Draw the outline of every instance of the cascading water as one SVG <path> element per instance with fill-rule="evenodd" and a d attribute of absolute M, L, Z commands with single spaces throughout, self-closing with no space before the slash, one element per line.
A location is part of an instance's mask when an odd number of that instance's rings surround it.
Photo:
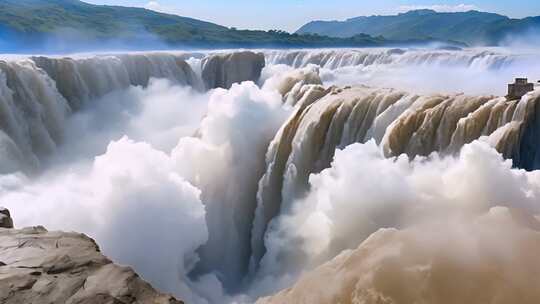
<path fill-rule="evenodd" d="M 274 66 L 284 65 L 294 68 L 301 68 L 313 65 L 320 67 L 321 78 L 326 85 L 333 85 L 342 86 L 362 84 L 377 87 L 389 87 L 423 94 L 448 93 L 462 92 L 472 95 L 504 95 L 506 91 L 506 84 L 512 81 L 515 76 L 525 75 L 532 77 L 537 77 L 540 70 L 540 56 L 533 51 L 515 52 L 511 50 L 497 49 L 434 50 L 412 49 L 385 49 L 381 48 L 353 50 L 342 49 L 330 50 L 266 51 L 267 62 Z"/>
<path fill-rule="evenodd" d="M 198 89 L 202 89 L 202 84 L 185 60 L 185 56 L 159 53 L 139 54 L 108 56 L 98 56 L 77 59 L 65 58 L 31 57 L 37 67 L 43 69 L 55 82 L 59 91 L 69 102 L 72 109 L 78 109 L 90 100 L 98 98 L 113 91 L 126 88 L 130 86 L 147 86 L 151 78 L 162 78 L 170 80 L 177 84 L 191 86 Z"/>
<path fill-rule="evenodd" d="M 380 49 L 346 50 L 309 50 L 287 51 L 268 51 L 265 53 L 268 63 L 273 64 L 284 64 L 297 68 L 301 68 L 313 64 L 328 69 L 336 69 L 351 66 L 389 65 L 396 66 L 432 66 L 436 65 L 443 66 L 457 66 L 471 68 L 494 69 L 502 69 L 523 61 L 538 60 L 538 55 L 523 55 L 507 54 L 479 49 L 457 51 L 443 50 L 420 50 L 398 49 Z"/>
<path fill-rule="evenodd" d="M 476 140 L 487 143 L 517 167 L 529 170 L 540 169 L 540 152 L 537 140 L 540 129 L 540 91 L 531 92 L 518 101 L 492 95 L 478 95 L 455 93 L 426 93 L 404 88 L 390 89 L 386 86 L 342 85 L 333 80 L 343 74 L 362 76 L 374 69 L 381 73 L 386 69 L 418 69 L 422 67 L 456 67 L 477 72 L 510 75 L 516 65 L 526 65 L 539 59 L 533 55 L 518 55 L 490 50 L 436 50 L 374 49 L 370 50 L 330 50 L 239 52 L 232 54 L 143 53 L 102 55 L 69 58 L 33 57 L 0 61 L 0 173 L 39 171 L 41 162 L 57 152 L 58 148 L 71 143 L 63 141 L 66 123 L 74 114 L 84 112 L 97 100 L 112 93 L 125 91 L 135 86 L 143 91 L 156 78 L 167 79 L 174 86 L 191 88 L 200 95 L 209 97 L 208 111 L 194 137 L 181 137 L 175 149 L 165 151 L 123 140 L 112 144 L 93 166 L 91 181 L 114 181 L 105 188 L 114 189 L 117 181 L 129 180 L 135 188 L 150 165 L 144 162 L 145 169 L 139 172 L 134 160 L 125 169 L 116 157 L 133 149 L 136 157 L 158 160 L 160 165 L 151 169 L 151 175 L 168 187 L 187 184 L 191 204 L 204 204 L 194 212 L 198 217 L 204 209 L 206 225 L 189 244 L 189 255 L 169 258 L 182 265 L 180 278 L 191 281 L 192 289 L 204 294 L 197 284 L 224 287 L 224 293 L 243 292 L 266 274 L 262 264 L 283 261 L 270 276 L 284 274 L 291 256 L 276 254 L 268 259 L 270 241 L 274 241 L 282 218 L 296 212 L 297 204 L 311 192 L 310 176 L 320 174 L 331 167 L 337 153 L 357 143 L 376 146 L 389 161 L 403 154 L 409 160 L 437 153 L 437 157 L 459 155 L 462 147 Z M 2 189 L 0 200 L 9 204 L 37 193 L 37 202 L 56 195 L 39 195 L 55 187 L 23 188 L 22 193 Z M 104 211 L 108 203 L 116 204 L 124 198 L 112 191 L 111 197 L 99 196 Z M 143 188 L 161 199 L 166 197 L 155 184 L 141 182 Z M 79 184 L 68 188 L 76 193 L 94 193 Z M 66 174 L 60 185 L 79 179 Z M 416 84 L 420 88 L 430 75 L 424 75 Z M 166 284 L 165 290 L 185 294 Z M 250 83 L 234 84 L 248 79 L 260 85 Z M 98 228 L 89 228 L 90 232 L 101 233 Z M 152 123 L 157 123 L 160 117 L 153 117 Z"/>
<path fill-rule="evenodd" d="M 16 168 L 25 171 L 36 170 L 43 158 L 54 153 L 57 145 L 61 143 L 64 123 L 69 113 L 80 110 L 93 101 L 115 91 L 126 89 L 131 86 L 147 86 L 151 78 L 166 79 L 177 85 L 188 86 L 200 91 L 204 90 L 205 84 L 186 61 L 192 55 L 186 54 L 149 53 L 145 54 L 110 55 L 70 58 L 57 58 L 38 56 L 15 60 L 0 61 L 0 84 L 2 88 L 0 99 L 2 110 L 2 148 L 6 151 L 9 161 L 6 169 L 0 168 L 0 172 L 12 171 Z M 254 53 L 246 52 L 234 56 L 243 63 L 244 67 L 239 67 L 226 61 L 214 63 L 213 68 L 219 67 L 224 75 L 229 74 L 235 75 L 230 83 L 248 80 L 256 81 L 264 65 Z M 216 62 L 210 59 L 221 55 L 209 54 L 201 64 L 204 69 L 207 62 Z"/>
<path fill-rule="evenodd" d="M 421 96 L 391 89 L 351 88 L 325 90 L 321 87 L 311 87 L 299 96 L 297 112 L 287 121 L 271 143 L 267 157 L 267 170 L 259 185 L 257 215 L 254 223 L 252 244 L 253 250 L 252 265 L 256 265 L 264 254 L 263 238 L 272 219 L 280 214 L 290 212 L 292 202 L 304 196 L 308 189 L 308 176 L 330 167 L 335 151 L 354 143 L 364 143 L 372 139 L 379 144 L 387 157 L 392 157 L 405 154 L 412 158 L 416 156 L 427 156 L 434 151 L 444 154 L 457 153 L 464 145 L 482 137 L 507 158 L 515 159 L 515 165 L 526 164 L 529 169 L 539 169 L 540 164 L 537 160 L 538 148 L 531 145 L 531 134 L 537 134 L 538 128 L 536 108 L 540 98 L 540 92 L 531 93 L 520 100 L 508 100 L 502 97 L 488 96 L 445 95 Z M 314 101 L 311 93 L 315 89 L 325 96 Z"/>
<path fill-rule="evenodd" d="M 3 162 L 9 166 L 0 170 L 5 173 L 14 167 L 24 170 L 35 169 L 39 162 L 39 157 L 49 155 L 55 152 L 57 144 L 62 139 L 63 127 L 67 115 L 71 110 L 67 102 L 57 90 L 54 83 L 45 72 L 41 70 L 29 59 L 17 62 L 0 62 L 0 85 L 2 93 L 0 97 L 1 111 L 1 128 L 4 135 L 2 145 L 9 152 L 8 157 L 12 162 Z"/>

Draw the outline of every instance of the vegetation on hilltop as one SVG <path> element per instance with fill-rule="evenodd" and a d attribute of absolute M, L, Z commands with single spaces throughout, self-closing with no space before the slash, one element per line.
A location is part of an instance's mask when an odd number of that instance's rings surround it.
<path fill-rule="evenodd" d="M 292 34 L 282 31 L 268 31 L 240 30 L 190 18 L 156 12 L 142 8 L 98 5 L 94 5 L 76 0 L 1 0 L 0 5 L 0 50 L 9 51 L 40 49 L 46 49 L 54 51 L 65 49 L 73 50 L 74 48 L 87 49 L 98 46 L 105 48 L 120 48 L 124 47 L 142 49 L 161 47 L 200 47 L 211 48 L 234 47 L 357 47 L 423 43 L 434 41 L 426 36 L 420 39 L 405 40 L 399 39 L 389 40 L 380 36 L 375 37 L 365 34 L 359 34 L 344 38 L 327 36 L 316 34 Z"/>
<path fill-rule="evenodd" d="M 313 33 L 327 36 L 344 38 L 362 33 L 377 36 L 381 35 L 388 39 L 423 39 L 427 37 L 437 39 L 458 41 L 472 45 L 498 45 L 505 42 L 505 40 L 514 36 L 534 31 L 540 32 L 540 17 L 531 17 L 523 19 L 513 19 L 497 14 L 475 11 L 448 13 L 436 12 L 432 10 L 417 10 L 391 16 L 379 16 L 359 17 L 341 21 L 313 21 L 301 27 L 296 33 L 302 34 Z"/>

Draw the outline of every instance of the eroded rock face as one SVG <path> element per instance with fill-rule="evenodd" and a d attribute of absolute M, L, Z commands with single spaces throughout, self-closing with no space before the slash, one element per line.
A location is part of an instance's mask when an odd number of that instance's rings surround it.
<path fill-rule="evenodd" d="M 49 303 L 102 303 L 179 304 L 184 303 L 168 295 L 162 294 L 142 279 L 130 268 L 117 265 L 101 254 L 98 245 L 90 238 L 80 233 L 48 232 L 44 227 L 33 227 L 22 229 L 6 229 L 0 228 L 0 303 L 6 304 Z"/>
<path fill-rule="evenodd" d="M 202 79 L 207 89 L 222 88 L 228 89 L 235 83 L 239 83 L 245 81 L 258 81 L 261 75 L 262 70 L 265 65 L 265 58 L 263 53 L 256 53 L 248 51 L 225 54 L 218 54 L 209 56 L 204 59 L 202 63 Z"/>

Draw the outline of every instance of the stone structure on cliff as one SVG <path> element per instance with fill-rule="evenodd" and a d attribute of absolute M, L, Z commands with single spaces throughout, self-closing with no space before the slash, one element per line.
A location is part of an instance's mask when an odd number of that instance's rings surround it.
<path fill-rule="evenodd" d="M 0 228 L 13 228 L 13 221 L 10 214 L 9 210 L 5 208 L 1 207 L 0 208 Z"/>
<path fill-rule="evenodd" d="M 535 87 L 533 83 L 529 83 L 527 78 L 515 78 L 515 83 L 511 84 L 508 85 L 508 93 L 507 98 L 511 100 L 518 99 L 519 99 L 529 92 L 534 91 Z"/>

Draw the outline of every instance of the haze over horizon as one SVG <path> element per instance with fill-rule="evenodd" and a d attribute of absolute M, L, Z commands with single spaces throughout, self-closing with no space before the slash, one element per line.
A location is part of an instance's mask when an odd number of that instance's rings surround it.
<path fill-rule="evenodd" d="M 225 2 L 214 0 L 187 0 L 183 1 L 171 0 L 83 0 L 89 3 L 95 4 L 143 7 L 157 11 L 195 18 L 217 23 L 225 26 L 249 29 L 260 29 L 264 30 L 277 29 L 293 32 L 309 21 L 318 20 L 342 20 L 353 17 L 372 15 L 389 15 L 416 9 L 432 9 L 443 12 L 450 12 L 476 10 L 496 13 L 515 18 L 540 15 L 540 1 L 522 0 L 513 1 L 514 5 L 509 6 L 507 1 L 499 0 L 441 1 L 437 2 L 422 0 L 407 1 L 399 0 L 382 0 L 375 3 L 369 3 L 350 0 L 338 0 L 330 2 L 321 0 L 308 1 L 302 0 L 289 1 L 281 0 L 271 2 L 240 0 L 233 0 Z"/>

